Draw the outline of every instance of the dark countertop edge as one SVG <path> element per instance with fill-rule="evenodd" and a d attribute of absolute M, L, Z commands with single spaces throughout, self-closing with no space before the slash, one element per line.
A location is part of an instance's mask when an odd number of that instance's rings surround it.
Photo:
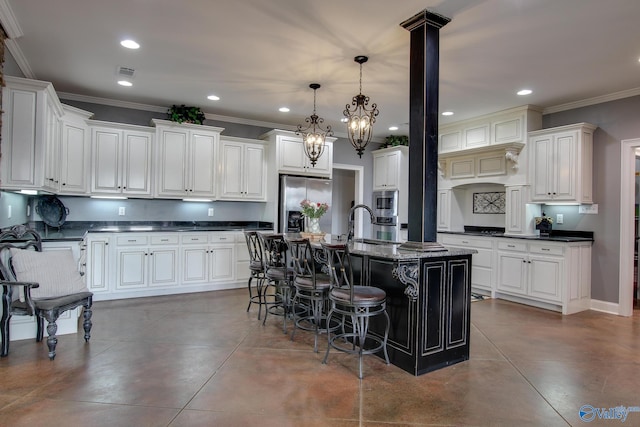
<path fill-rule="evenodd" d="M 41 222 L 27 224 L 41 234 L 43 242 L 68 241 L 82 241 L 87 233 L 156 232 L 199 232 L 222 231 L 265 230 L 273 230 L 273 223 L 260 221 L 215 221 L 201 222 L 181 221 L 121 221 L 113 222 L 99 221 L 93 222 L 77 221 L 75 222 L 68 222 L 59 227 L 49 227 Z"/>
<path fill-rule="evenodd" d="M 594 233 L 589 231 L 578 231 L 556 230 L 551 233 L 550 237 L 530 236 L 523 236 L 499 234 L 492 234 L 473 232 L 438 231 L 438 233 L 445 234 L 449 234 L 465 236 L 473 236 L 488 237 L 507 238 L 527 240 L 545 241 L 568 242 L 575 242 L 594 241 Z"/>

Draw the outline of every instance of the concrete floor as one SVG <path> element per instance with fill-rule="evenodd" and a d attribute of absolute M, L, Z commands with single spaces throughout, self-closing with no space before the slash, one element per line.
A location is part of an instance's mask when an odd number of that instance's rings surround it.
<path fill-rule="evenodd" d="M 48 361 L 46 344 L 27 340 L 11 342 L 9 356 L 0 360 L 0 425 L 5 426 L 276 426 L 551 426 L 584 425 L 578 414 L 583 404 L 601 408 L 640 406 L 640 316 L 626 318 L 590 311 L 569 316 L 498 300 L 472 302 L 471 360 L 418 377 L 413 376 L 373 356 L 365 357 L 364 380 L 357 379 L 357 357 L 332 352 L 327 365 L 321 363 L 323 352 L 314 354 L 312 334 L 299 330 L 294 341 L 282 333 L 281 317 L 270 317 L 264 327 L 257 319 L 256 307 L 246 314 L 247 291 L 237 290 L 94 303 L 92 340 L 86 345 L 81 334 L 60 336 L 55 362 Z M 630 412 L 624 425 L 640 425 L 640 413 Z M 588 425 L 619 425 L 621 421 L 596 419 Z"/>

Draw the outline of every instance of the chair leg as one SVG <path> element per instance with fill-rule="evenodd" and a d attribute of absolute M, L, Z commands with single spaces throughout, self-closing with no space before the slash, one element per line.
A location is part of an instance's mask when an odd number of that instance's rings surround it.
<path fill-rule="evenodd" d="M 48 355 L 50 360 L 54 360 L 56 353 L 56 346 L 58 341 L 56 335 L 57 329 L 57 325 L 54 320 L 48 322 L 47 329 L 48 336 L 47 340 L 47 344 L 49 351 Z"/>
<path fill-rule="evenodd" d="M 36 314 L 36 325 L 37 323 L 36 340 L 37 342 L 41 342 L 43 340 L 44 328 L 44 319 Z"/>
<path fill-rule="evenodd" d="M 92 312 L 90 306 L 85 306 L 84 312 L 83 316 L 84 316 L 83 326 L 84 332 L 84 336 L 85 342 L 89 341 L 91 336 L 90 334 L 92 326 L 92 320 L 91 322 Z"/>
<path fill-rule="evenodd" d="M 0 357 L 5 357 L 8 355 L 10 338 L 9 335 L 9 328 L 10 320 L 12 316 L 9 314 L 7 309 L 5 308 L 2 314 L 2 317 L 0 323 L 0 331 L 2 342 L 1 344 Z"/>
<path fill-rule="evenodd" d="M 327 330 L 328 343 L 326 352 L 322 362 L 324 364 L 326 364 L 331 346 L 331 333 Z M 330 325 L 331 319 L 334 313 L 333 308 L 331 308 L 327 316 L 327 325 Z"/>
<path fill-rule="evenodd" d="M 253 297 L 251 285 L 253 277 L 252 273 L 248 280 L 248 285 L 249 299 L 249 303 L 246 310 L 248 312 L 250 309 L 252 303 L 252 299 Z"/>
<path fill-rule="evenodd" d="M 390 364 L 389 357 L 387 351 L 387 347 L 388 335 L 390 327 L 390 318 L 385 308 L 384 313 L 384 314 L 386 318 L 386 323 L 387 321 L 385 332 L 383 346 L 383 350 L 385 358 L 386 364 L 388 365 Z"/>

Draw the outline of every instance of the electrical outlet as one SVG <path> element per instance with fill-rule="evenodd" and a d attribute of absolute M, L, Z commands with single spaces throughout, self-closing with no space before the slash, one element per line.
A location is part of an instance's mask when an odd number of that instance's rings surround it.
<path fill-rule="evenodd" d="M 579 213 L 582 214 L 598 214 L 598 204 L 593 204 L 591 205 L 580 205 L 579 208 Z"/>
<path fill-rule="evenodd" d="M 557 214 L 556 219 L 557 224 L 563 224 L 563 214 Z"/>
<path fill-rule="evenodd" d="M 125 208 L 126 207 L 119 207 L 118 214 L 118 215 L 123 216 L 124 216 L 126 211 Z"/>
<path fill-rule="evenodd" d="M 214 215 L 214 208 L 208 208 L 208 215 L 209 217 L 213 217 Z"/>

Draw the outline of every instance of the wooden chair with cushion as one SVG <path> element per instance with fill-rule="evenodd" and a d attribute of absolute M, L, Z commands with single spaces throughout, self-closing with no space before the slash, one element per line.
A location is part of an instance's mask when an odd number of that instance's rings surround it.
<path fill-rule="evenodd" d="M 84 319 L 83 324 L 85 341 L 89 341 L 92 324 L 91 319 L 92 294 L 87 288 L 79 272 L 71 250 L 59 250 L 42 252 L 42 243 L 40 235 L 36 231 L 21 225 L 0 231 L 0 284 L 2 288 L 2 315 L 0 321 L 2 343 L 0 356 L 4 357 L 8 355 L 10 339 L 9 334 L 10 320 L 13 315 L 23 315 L 36 316 L 37 329 L 36 334 L 36 341 L 43 341 L 44 319 L 48 322 L 46 329 L 48 334 L 47 343 L 49 351 L 48 355 L 50 360 L 55 359 L 57 340 L 57 320 L 62 313 L 80 307 L 84 307 Z"/>

